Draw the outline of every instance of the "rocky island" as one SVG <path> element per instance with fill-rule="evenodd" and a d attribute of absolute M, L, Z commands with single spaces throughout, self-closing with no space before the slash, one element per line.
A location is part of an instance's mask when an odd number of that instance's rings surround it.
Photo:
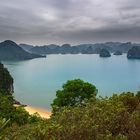
<path fill-rule="evenodd" d="M 118 42 L 105 42 L 107 43 L 102 43 L 88 44 L 84 44 L 74 45 L 74 46 L 70 44 L 66 44 L 60 45 L 54 44 L 39 46 L 35 46 L 24 44 L 19 44 L 19 46 L 23 49 L 28 52 L 37 54 L 41 55 L 54 54 L 99 54 L 102 48 L 103 49 L 107 49 L 110 53 L 114 53 L 116 55 L 120 55 L 122 53 L 127 53 L 129 49 L 130 49 L 134 46 L 140 46 L 140 44 L 133 43 L 129 42 L 124 43 Z"/>
<path fill-rule="evenodd" d="M 127 58 L 130 59 L 140 59 L 140 47 L 139 46 L 135 46 L 129 50 L 127 54 Z"/>
<path fill-rule="evenodd" d="M 101 58 L 102 57 L 110 57 L 111 56 L 110 52 L 106 49 L 101 49 L 99 54 Z"/>
<path fill-rule="evenodd" d="M 122 52 L 118 50 L 119 51 L 114 52 L 114 55 L 122 55 Z"/>

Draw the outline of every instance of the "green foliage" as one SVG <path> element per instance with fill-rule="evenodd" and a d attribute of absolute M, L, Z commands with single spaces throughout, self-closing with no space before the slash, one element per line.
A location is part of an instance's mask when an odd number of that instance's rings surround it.
<path fill-rule="evenodd" d="M 13 104 L 13 97 L 10 95 L 8 95 L 0 94 L 0 116 L 1 118 L 5 118 L 6 120 L 10 120 L 9 123 L 11 126 L 14 122 L 15 123 L 18 125 L 22 125 L 30 123 L 34 123 L 39 121 L 41 119 L 39 115 L 33 114 L 35 115 L 29 115 L 29 113 L 25 111 L 25 109 L 23 107 L 19 106 L 20 107 L 15 107 Z"/>
<path fill-rule="evenodd" d="M 88 102 L 83 106 L 66 106 L 62 107 L 61 111 L 55 112 L 49 120 L 40 120 L 34 123 L 29 124 L 21 126 L 9 127 L 8 129 L 10 133 L 10 138 L 14 136 L 15 140 L 28 138 L 30 140 L 34 139 L 35 140 L 72 140 L 70 139 L 77 140 L 140 140 L 140 102 L 135 106 L 135 102 L 138 98 L 137 94 L 129 93 L 123 93 L 119 95 L 115 94 L 111 97 L 107 98 L 94 98 Z"/>
<path fill-rule="evenodd" d="M 136 95 L 136 96 L 140 103 L 140 91 L 138 91 Z"/>
<path fill-rule="evenodd" d="M 29 123 L 29 118 L 30 116 L 28 112 L 27 113 L 23 107 L 16 107 L 15 113 L 13 115 L 13 121 L 14 121 L 19 125 L 23 125 Z"/>
<path fill-rule="evenodd" d="M 12 115 L 15 111 L 16 110 L 14 106 L 13 105 L 13 97 L 10 95 L 4 95 L 0 93 L 0 117 L 8 119 L 13 118 Z"/>
<path fill-rule="evenodd" d="M 42 121 L 42 119 L 38 113 L 33 113 L 35 114 L 30 115 L 29 120 L 30 125 L 31 124 Z"/>
<path fill-rule="evenodd" d="M 87 82 L 85 82 L 79 79 L 74 79 L 76 80 L 70 80 L 66 82 L 63 86 L 63 89 L 62 90 L 58 90 L 56 93 L 56 100 L 55 98 L 52 104 L 53 111 L 54 110 L 57 108 L 59 108 L 65 106 L 75 106 L 80 105 L 86 103 L 90 98 L 94 96 L 95 97 L 97 93 L 97 90 L 95 86 Z"/>
<path fill-rule="evenodd" d="M 13 79 L 10 74 L 6 68 L 4 68 L 3 64 L 0 63 L 0 91 L 6 94 L 12 94 L 13 92 Z"/>
<path fill-rule="evenodd" d="M 139 103 L 139 98 L 138 100 L 137 95 L 136 97 L 134 93 L 126 92 L 128 93 L 123 93 L 120 95 L 120 99 L 123 103 L 129 112 L 133 112 L 135 110 Z"/>
<path fill-rule="evenodd" d="M 4 132 L 6 125 L 7 127 L 7 125 L 9 121 L 9 120 L 4 119 L 6 118 L 2 119 L 4 118 L 0 118 L 0 140 L 4 139 L 4 137 L 3 137 L 5 133 L 5 130 Z"/>
<path fill-rule="evenodd" d="M 0 132 L 2 132 L 2 131 L 6 126 L 8 124 L 9 120 L 7 120 L 4 118 L 5 119 L 0 118 Z"/>

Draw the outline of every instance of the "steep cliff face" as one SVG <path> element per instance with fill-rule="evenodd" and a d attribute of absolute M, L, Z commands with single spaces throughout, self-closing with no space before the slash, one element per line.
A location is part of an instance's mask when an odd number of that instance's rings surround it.
<path fill-rule="evenodd" d="M 0 63 L 0 90 L 2 93 L 9 94 L 13 94 L 14 89 L 13 86 L 13 79 L 9 72 L 5 67 L 4 69 L 4 65 Z"/>

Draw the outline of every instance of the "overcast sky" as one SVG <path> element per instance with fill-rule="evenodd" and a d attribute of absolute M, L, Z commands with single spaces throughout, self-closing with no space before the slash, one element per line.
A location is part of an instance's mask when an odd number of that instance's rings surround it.
<path fill-rule="evenodd" d="M 0 0 L 0 41 L 10 39 L 19 43 L 27 43 L 37 45 L 47 44 L 54 43 L 60 44 L 67 43 L 75 44 L 84 43 L 90 43 L 112 41 L 118 41 L 125 42 L 129 41 L 136 42 L 140 42 L 140 0 Z"/>

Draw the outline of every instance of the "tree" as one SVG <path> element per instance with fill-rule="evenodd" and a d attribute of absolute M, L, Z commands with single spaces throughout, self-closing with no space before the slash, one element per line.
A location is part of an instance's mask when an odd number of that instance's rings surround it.
<path fill-rule="evenodd" d="M 56 93 L 56 100 L 55 98 L 52 104 L 53 110 L 56 107 L 73 106 L 75 106 L 80 105 L 84 103 L 91 98 L 91 97 L 96 96 L 97 92 L 97 90 L 95 86 L 87 82 L 83 82 L 85 81 L 78 79 L 74 79 L 76 80 L 70 80 L 65 83 L 62 88 L 63 88 L 62 90 L 58 90 Z"/>

